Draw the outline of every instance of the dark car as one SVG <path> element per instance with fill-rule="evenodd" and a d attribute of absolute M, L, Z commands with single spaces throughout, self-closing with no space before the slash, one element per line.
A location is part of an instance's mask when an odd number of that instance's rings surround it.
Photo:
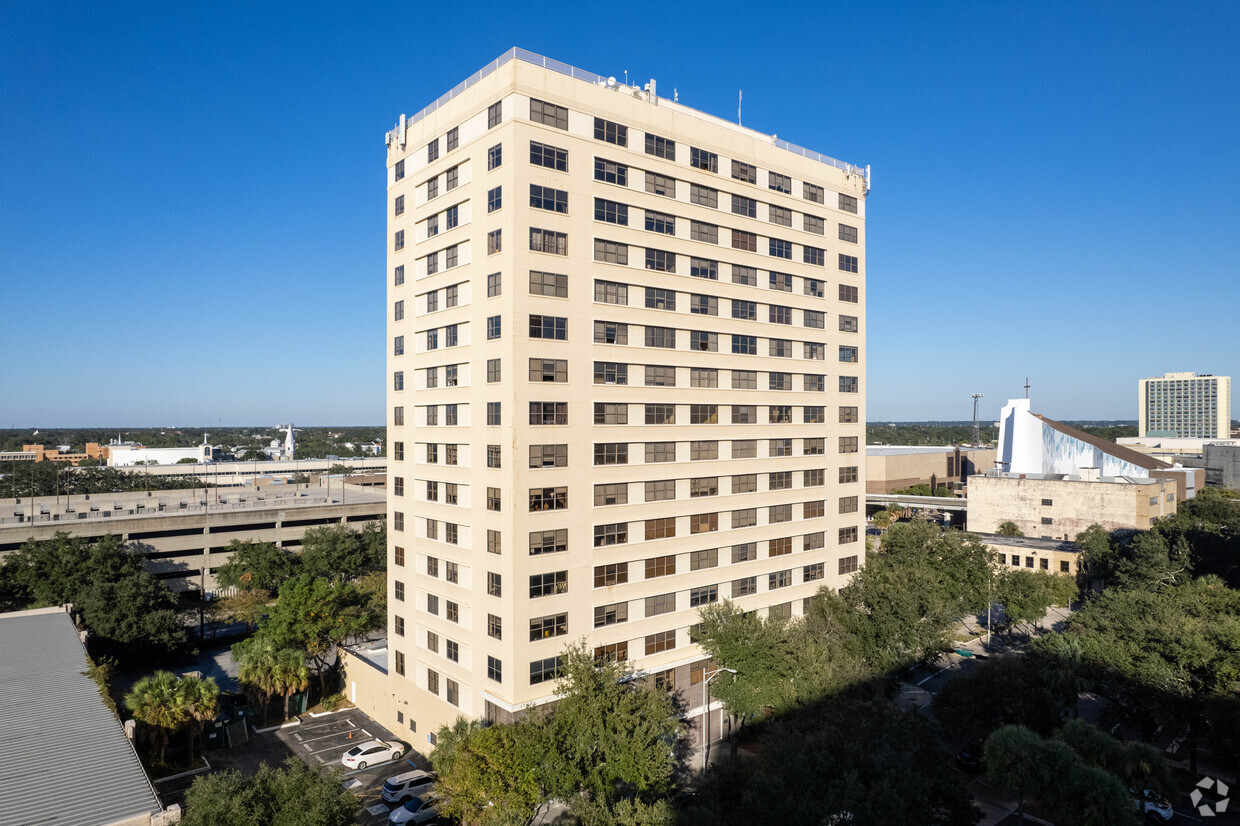
<path fill-rule="evenodd" d="M 958 768 L 965 771 L 975 773 L 983 770 L 982 751 L 982 747 L 980 743 L 972 743 L 960 751 L 956 757 L 956 764 Z"/>

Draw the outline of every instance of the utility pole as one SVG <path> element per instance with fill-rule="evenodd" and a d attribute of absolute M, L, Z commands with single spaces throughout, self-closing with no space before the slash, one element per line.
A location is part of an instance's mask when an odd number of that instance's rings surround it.
<path fill-rule="evenodd" d="M 979 404 L 979 400 L 984 395 L 980 393 L 972 393 L 973 403 L 973 416 L 972 439 L 973 446 L 980 446 L 980 430 L 978 408 Z"/>

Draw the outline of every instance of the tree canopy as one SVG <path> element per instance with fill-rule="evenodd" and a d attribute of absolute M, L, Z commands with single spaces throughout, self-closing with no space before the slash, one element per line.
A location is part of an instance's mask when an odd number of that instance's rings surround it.
<path fill-rule="evenodd" d="M 951 631 L 958 619 L 985 608 L 993 553 L 975 537 L 953 530 L 944 531 L 925 521 L 896 524 L 884 536 L 879 550 L 867 552 L 865 565 L 839 593 L 822 592 L 809 604 L 805 618 L 817 636 L 843 644 L 849 653 L 865 662 L 874 674 L 888 674 L 952 649 Z"/>
<path fill-rule="evenodd" d="M 1019 800 L 1018 812 L 1022 813 L 1025 799 L 1037 799 L 1043 812 L 1064 826 L 1117 826 L 1141 823 L 1141 814 L 1129 789 L 1149 788 L 1160 791 L 1167 787 L 1169 775 L 1157 751 L 1143 744 L 1125 745 L 1083 721 L 1073 720 L 1048 741 L 1022 726 L 1008 725 L 994 732 L 987 740 L 983 751 L 988 777 L 997 787 L 1015 790 Z"/>
<path fill-rule="evenodd" d="M 684 813 L 683 823 L 787 826 L 791 824 L 847 823 L 851 826 L 883 826 L 895 823 L 938 824 L 975 824 L 981 815 L 952 775 L 950 763 L 937 738 L 933 724 L 916 712 L 900 712 L 886 702 L 835 699 L 822 702 L 770 723 L 759 755 L 751 760 L 731 760 L 713 767 L 694 807 Z"/>
<path fill-rule="evenodd" d="M 443 798 L 442 812 L 487 825 L 526 821 L 550 798 L 563 800 L 582 823 L 668 823 L 669 811 L 664 800 L 671 789 L 675 749 L 682 726 L 670 698 L 647 679 L 638 678 L 622 663 L 596 661 L 583 642 L 569 647 L 563 652 L 556 704 L 547 712 L 532 711 L 519 722 L 483 727 L 463 720 L 440 729 L 433 758 L 440 780 L 436 788 Z"/>
<path fill-rule="evenodd" d="M 354 823 L 359 804 L 357 797 L 342 786 L 343 777 L 339 768 L 329 770 L 312 768 L 297 756 L 290 756 L 279 769 L 263 764 L 256 773 L 244 774 L 234 770 L 219 771 L 197 776 L 186 794 L 182 826 L 250 826 L 261 823 L 273 826 L 346 826 Z"/>
<path fill-rule="evenodd" d="M 276 647 L 301 649 L 315 663 L 321 690 L 325 693 L 325 670 L 333 659 L 336 646 L 359 637 L 384 624 L 386 617 L 376 613 L 374 604 L 353 583 L 332 581 L 303 574 L 287 581 L 280 587 L 279 598 L 259 624 L 258 634 L 271 640 Z"/>
<path fill-rule="evenodd" d="M 243 590 L 260 589 L 275 593 L 285 582 L 301 574 L 333 581 L 347 581 L 386 569 L 386 530 L 381 522 L 367 522 L 360 531 L 346 525 L 338 524 L 308 529 L 303 536 L 300 555 L 268 543 L 233 540 L 228 546 L 231 557 L 216 570 L 217 582 L 224 588 L 234 587 Z"/>
<path fill-rule="evenodd" d="M 178 597 L 144 568 L 144 555 L 112 534 L 93 542 L 61 532 L 46 541 L 30 541 L 0 564 L 0 594 L 6 595 L 9 610 L 73 603 L 81 612 L 83 622 L 91 632 L 90 645 L 95 652 L 127 656 L 174 652 L 186 643 L 187 635 L 176 613 Z"/>

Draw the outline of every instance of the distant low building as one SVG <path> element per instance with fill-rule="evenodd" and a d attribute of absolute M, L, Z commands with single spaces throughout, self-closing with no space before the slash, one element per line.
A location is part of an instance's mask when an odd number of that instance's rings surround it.
<path fill-rule="evenodd" d="M 1205 473 L 1199 468 L 1185 467 L 1167 462 L 1120 444 L 1098 437 L 1031 411 L 1029 399 L 1009 400 L 1002 411 L 999 443 L 995 466 L 1000 471 L 1015 474 L 1076 475 L 1083 468 L 1096 469 L 1099 477 L 1157 478 L 1174 480 L 1177 500 L 1191 499 L 1205 483 Z"/>
<path fill-rule="evenodd" d="M 933 490 L 942 486 L 954 491 L 964 488 L 967 478 L 985 472 L 994 466 L 997 449 L 989 447 L 866 445 L 866 493 L 885 494 L 924 483 Z"/>
<path fill-rule="evenodd" d="M 112 467 L 131 467 L 143 465 L 172 465 L 188 463 L 199 464 L 211 463 L 218 460 L 220 449 L 207 444 L 204 434 L 204 443 L 191 447 L 150 448 L 139 445 L 111 445 L 108 449 L 108 464 Z"/>
<path fill-rule="evenodd" d="M 1205 482 L 1203 469 L 1176 466 L 1032 412 L 1029 399 L 1014 399 L 1003 408 L 995 469 L 969 479 L 968 526 L 973 531 L 995 534 L 1003 523 L 1012 522 L 1027 536 L 1051 539 L 1071 539 L 1094 523 L 1109 529 L 1148 529 L 1156 519 L 1177 512 L 1178 502 L 1192 497 Z"/>
<path fill-rule="evenodd" d="M 1081 571 L 1080 549 L 1074 542 L 1026 537 L 1012 537 L 993 534 L 978 534 L 982 543 L 996 552 L 999 564 L 1005 567 L 1021 568 L 1065 575 L 1074 575 Z"/>
<path fill-rule="evenodd" d="M 1108 530 L 1125 529 L 1147 529 L 1159 518 L 1176 513 L 1178 505 L 1174 480 L 1144 477 L 1102 476 L 1093 468 L 1082 468 L 1078 474 L 1017 474 L 997 472 L 971 477 L 969 481 L 968 528 L 972 532 L 997 533 L 1004 523 L 1011 522 L 1027 537 L 1071 540 L 1091 525 L 1097 524 Z"/>
<path fill-rule="evenodd" d="M 86 443 L 84 452 L 78 453 L 72 452 L 72 447 L 68 445 L 61 445 L 54 448 L 49 448 L 43 445 L 23 445 L 22 451 L 7 451 L 0 453 L 0 461 L 48 461 L 76 465 L 85 460 L 93 460 L 106 459 L 108 452 L 108 448 L 97 443 Z"/>

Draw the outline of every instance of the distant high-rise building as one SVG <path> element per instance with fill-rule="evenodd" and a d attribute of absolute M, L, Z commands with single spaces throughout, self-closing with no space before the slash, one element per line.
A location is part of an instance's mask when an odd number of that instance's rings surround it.
<path fill-rule="evenodd" d="M 429 733 L 460 716 L 501 720 L 551 698 L 564 645 L 585 637 L 596 657 L 630 661 L 671 689 L 700 683 L 706 663 L 690 635 L 700 607 L 724 598 L 761 614 L 795 615 L 821 586 L 840 587 L 864 560 L 865 207 L 869 172 L 657 96 L 654 83 L 629 86 L 514 49 L 387 134 L 389 541 L 389 682 L 367 709 L 387 725 Z M 683 695 L 693 708 L 703 696 L 696 687 Z"/>
<path fill-rule="evenodd" d="M 1161 377 L 1148 378 L 1139 380 L 1139 437 L 1156 436 L 1206 438 L 1228 438 L 1230 434 L 1231 408 L 1230 377 L 1181 372 L 1165 374 Z"/>

